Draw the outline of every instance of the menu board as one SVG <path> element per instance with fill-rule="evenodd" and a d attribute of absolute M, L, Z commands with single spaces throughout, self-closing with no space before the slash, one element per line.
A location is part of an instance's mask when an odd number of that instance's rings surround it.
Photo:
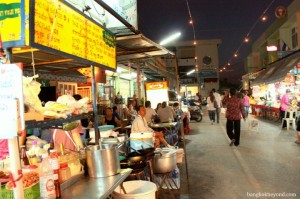
<path fill-rule="evenodd" d="M 24 112 L 23 100 L 22 79 L 22 69 L 18 66 L 14 64 L 10 64 L 6 65 L 0 65 L 0 108 L 1 128 L 0 139 L 4 139 L 11 138 L 17 136 L 17 132 L 25 128 L 24 119 Z"/>
<path fill-rule="evenodd" d="M 61 1 L 53 0 L 33 0 L 33 8 L 31 12 L 33 16 L 33 20 L 30 24 L 32 28 L 31 35 L 31 46 L 56 52 L 72 58 L 79 59 L 83 62 L 97 66 L 105 66 L 111 69 L 116 69 L 116 41 L 114 35 L 103 28 L 98 24 L 85 16 L 77 10 L 76 10 L 68 4 Z"/>
<path fill-rule="evenodd" d="M 16 46 L 20 46 L 24 45 L 24 22 L 23 24 L 24 14 L 22 9 L 21 9 L 24 2 L 23 0 L 6 0 L 4 1 L 0 1 L 0 33 L 1 39 L 3 43 L 4 48 L 12 47 Z"/>

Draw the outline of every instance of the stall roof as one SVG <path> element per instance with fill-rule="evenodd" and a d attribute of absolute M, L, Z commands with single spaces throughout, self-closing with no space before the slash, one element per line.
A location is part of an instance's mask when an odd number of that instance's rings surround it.
<path fill-rule="evenodd" d="M 139 34 L 135 35 L 131 35 L 127 36 L 117 37 L 117 61 L 119 62 L 146 58 L 158 56 L 170 55 L 174 55 L 174 53 L 154 42 L 149 39 L 142 34 Z"/>
<path fill-rule="evenodd" d="M 299 50 L 277 61 L 270 64 L 265 70 L 261 72 L 258 76 L 252 83 L 253 86 L 265 83 L 267 83 L 265 84 L 277 82 L 283 80 L 288 72 L 294 68 L 298 63 L 300 60 L 300 50 Z"/>

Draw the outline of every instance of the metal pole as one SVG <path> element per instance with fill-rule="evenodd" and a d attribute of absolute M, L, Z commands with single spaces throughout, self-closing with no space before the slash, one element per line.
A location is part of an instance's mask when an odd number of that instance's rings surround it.
<path fill-rule="evenodd" d="M 138 99 L 141 100 L 141 87 L 140 82 L 141 84 L 140 79 L 141 79 L 140 76 L 140 63 L 138 59 L 137 64 L 137 81 L 138 95 Z"/>
<path fill-rule="evenodd" d="M 100 137 L 100 132 L 98 128 L 98 119 L 97 104 L 96 87 L 95 77 L 95 73 L 94 69 L 95 69 L 93 65 L 91 65 L 92 79 L 92 87 L 93 103 L 93 108 L 94 122 L 95 138 L 95 142 L 98 146 Z"/>

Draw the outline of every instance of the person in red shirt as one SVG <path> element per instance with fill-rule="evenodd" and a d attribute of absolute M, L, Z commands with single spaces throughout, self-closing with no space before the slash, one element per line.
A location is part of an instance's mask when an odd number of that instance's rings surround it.
<path fill-rule="evenodd" d="M 241 121 L 241 117 L 246 121 L 245 113 L 244 110 L 243 99 L 240 98 L 236 96 L 236 91 L 233 87 L 230 90 L 230 97 L 227 93 L 224 98 L 222 102 L 224 105 L 225 103 L 227 107 L 226 114 L 227 121 L 226 124 L 226 128 L 227 134 L 229 138 L 231 141 L 230 146 L 234 145 L 237 146 L 240 144 L 240 137 Z"/>

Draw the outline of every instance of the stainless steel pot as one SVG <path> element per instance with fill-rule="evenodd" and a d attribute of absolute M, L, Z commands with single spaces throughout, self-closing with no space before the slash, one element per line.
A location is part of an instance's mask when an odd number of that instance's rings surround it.
<path fill-rule="evenodd" d="M 93 178 L 106 177 L 118 174 L 120 171 L 120 163 L 119 154 L 117 149 L 115 146 L 111 146 L 108 144 L 104 144 L 100 146 L 98 145 L 88 146 L 86 149 L 86 154 L 88 170 L 89 176 Z"/>
<path fill-rule="evenodd" d="M 158 153 L 156 152 L 152 160 L 153 172 L 156 173 L 167 173 L 172 171 L 175 169 L 177 161 L 177 157 L 176 150 L 172 149 L 164 149 L 158 152 Z"/>

